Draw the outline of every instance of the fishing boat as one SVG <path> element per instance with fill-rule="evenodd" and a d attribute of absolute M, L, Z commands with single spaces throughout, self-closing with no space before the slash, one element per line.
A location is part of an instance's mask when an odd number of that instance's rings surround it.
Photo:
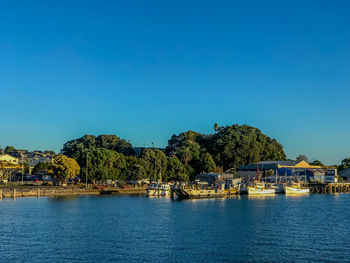
<path fill-rule="evenodd" d="M 151 184 L 147 190 L 147 196 L 154 196 L 158 197 L 162 196 L 165 197 L 170 196 L 170 191 L 171 189 L 169 184 L 162 184 L 158 183 L 156 184 Z"/>
<path fill-rule="evenodd" d="M 174 184 L 172 189 L 173 189 L 174 194 L 176 194 L 178 198 L 183 199 L 188 199 L 211 198 L 219 198 L 227 196 L 226 195 L 234 194 L 238 193 L 233 188 L 231 192 L 227 192 L 225 188 L 225 184 L 223 183 L 218 183 L 214 185 L 209 185 L 206 183 L 201 183 L 197 182 L 193 184 L 187 184 L 183 183 L 179 182 L 181 183 L 176 183 Z"/>
<path fill-rule="evenodd" d="M 275 189 L 271 188 L 269 188 L 264 182 L 260 182 L 256 181 L 258 182 L 254 182 L 254 184 L 248 186 L 248 195 L 272 195 L 276 193 Z"/>
<path fill-rule="evenodd" d="M 291 184 L 293 185 L 285 185 L 285 193 L 288 194 L 308 194 L 310 193 L 310 189 L 307 188 L 302 186 L 301 183 L 295 183 L 295 182 Z"/>
<path fill-rule="evenodd" d="M 274 195 L 275 193 L 275 189 L 272 189 L 270 185 L 268 185 L 264 182 L 261 182 L 260 179 L 260 175 L 258 163 L 257 161 L 257 176 L 258 180 L 254 181 L 252 185 L 248 185 L 248 195 Z"/>

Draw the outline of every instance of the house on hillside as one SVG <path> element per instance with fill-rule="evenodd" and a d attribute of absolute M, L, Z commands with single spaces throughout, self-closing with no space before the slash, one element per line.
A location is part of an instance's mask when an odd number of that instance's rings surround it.
<path fill-rule="evenodd" d="M 15 164 L 16 166 L 19 162 L 18 158 L 12 156 L 8 154 L 0 154 L 0 162 L 5 162 L 11 164 Z"/>

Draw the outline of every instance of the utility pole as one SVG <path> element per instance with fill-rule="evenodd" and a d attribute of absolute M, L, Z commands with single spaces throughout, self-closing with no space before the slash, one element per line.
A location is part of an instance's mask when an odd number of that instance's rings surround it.
<path fill-rule="evenodd" d="M 23 179 L 24 175 L 24 164 L 22 160 L 22 186 L 24 183 Z"/>
<path fill-rule="evenodd" d="M 87 189 L 88 182 L 87 184 L 88 172 L 88 155 L 87 153 L 86 162 L 86 176 L 85 181 L 86 187 Z"/>

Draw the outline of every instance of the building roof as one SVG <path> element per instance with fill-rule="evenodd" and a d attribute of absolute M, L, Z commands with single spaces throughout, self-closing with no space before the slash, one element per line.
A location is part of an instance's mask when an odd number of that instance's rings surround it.
<path fill-rule="evenodd" d="M 283 165 L 294 165 L 300 162 L 301 161 L 291 160 L 287 160 L 283 161 L 283 160 L 281 161 L 260 161 L 259 164 L 273 164 L 278 165 L 276 164 Z"/>
<path fill-rule="evenodd" d="M 18 160 L 19 159 L 8 154 L 0 154 L 0 158 L 5 158 L 14 159 Z"/>
<path fill-rule="evenodd" d="M 243 166 L 240 167 L 239 170 L 256 170 L 258 165 L 258 169 L 260 170 L 264 169 L 265 170 L 281 168 L 283 167 L 288 168 L 322 168 L 319 166 L 313 166 L 302 160 L 302 161 L 291 160 L 287 160 L 285 161 L 261 161 L 257 163 L 250 163 L 249 165 Z"/>

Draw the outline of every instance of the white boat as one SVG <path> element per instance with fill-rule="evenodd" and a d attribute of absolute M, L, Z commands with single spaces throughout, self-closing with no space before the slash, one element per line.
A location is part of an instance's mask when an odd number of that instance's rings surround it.
<path fill-rule="evenodd" d="M 147 196 L 158 196 L 156 197 L 163 196 L 170 196 L 170 185 L 168 184 L 152 184 L 147 190 Z"/>
<path fill-rule="evenodd" d="M 252 185 L 248 186 L 248 195 L 271 195 L 275 194 L 275 189 L 269 188 L 267 188 L 266 184 L 262 182 L 255 182 L 254 185 Z"/>
<path fill-rule="evenodd" d="M 308 194 L 310 193 L 310 189 L 304 187 L 299 183 L 293 183 L 293 184 L 289 186 L 285 185 L 285 193 L 288 194 Z"/>

